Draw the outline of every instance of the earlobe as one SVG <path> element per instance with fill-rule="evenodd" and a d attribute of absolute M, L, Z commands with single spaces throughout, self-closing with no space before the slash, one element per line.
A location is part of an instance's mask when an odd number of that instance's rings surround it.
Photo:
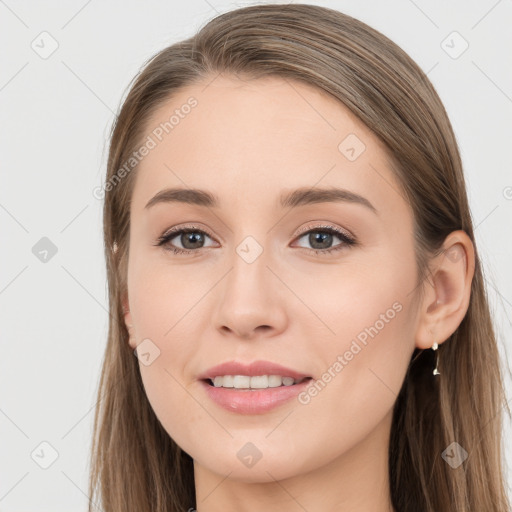
<path fill-rule="evenodd" d="M 442 251 L 431 263 L 431 270 L 429 280 L 424 283 L 425 291 L 422 307 L 419 311 L 420 317 L 416 334 L 416 347 L 423 349 L 431 348 L 434 343 L 440 344 L 449 338 L 457 329 L 466 314 L 469 304 L 471 292 L 471 285 L 474 273 L 474 247 L 472 241 L 464 231 L 459 230 L 451 233 L 445 240 Z"/>

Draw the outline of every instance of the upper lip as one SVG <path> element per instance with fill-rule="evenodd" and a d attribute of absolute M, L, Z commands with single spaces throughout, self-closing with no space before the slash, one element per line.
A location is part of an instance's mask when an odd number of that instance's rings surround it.
<path fill-rule="evenodd" d="M 291 377 L 295 379 L 302 379 L 310 376 L 300 372 L 269 361 L 258 360 L 247 364 L 235 361 L 228 361 L 212 367 L 201 373 L 197 378 L 202 380 L 209 379 L 213 380 L 216 376 L 233 375 L 255 376 L 270 375 L 278 375 L 282 377 Z"/>

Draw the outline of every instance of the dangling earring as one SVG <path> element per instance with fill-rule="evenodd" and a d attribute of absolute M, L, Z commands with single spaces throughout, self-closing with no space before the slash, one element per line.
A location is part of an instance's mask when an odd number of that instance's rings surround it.
<path fill-rule="evenodd" d="M 436 356 L 436 365 L 434 370 L 433 371 L 433 375 L 440 375 L 440 372 L 438 371 L 439 353 L 437 353 Z M 436 342 L 433 343 L 432 349 L 433 351 L 437 351 L 438 349 L 438 343 Z"/>

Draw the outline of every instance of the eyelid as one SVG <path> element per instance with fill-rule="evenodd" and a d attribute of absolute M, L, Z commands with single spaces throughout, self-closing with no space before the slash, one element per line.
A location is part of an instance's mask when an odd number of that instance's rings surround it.
<path fill-rule="evenodd" d="M 308 225 L 301 228 L 299 230 L 296 234 L 296 237 L 298 237 L 304 233 L 310 231 L 319 230 L 325 228 L 329 228 L 334 230 L 339 231 L 344 235 L 351 240 L 355 240 L 355 236 L 347 230 L 339 226 L 331 224 L 328 222 L 324 222 L 319 225 Z M 317 222 L 322 222 L 321 220 Z"/>
<path fill-rule="evenodd" d="M 203 231 L 212 239 L 216 240 L 216 237 L 212 234 L 210 230 L 203 226 L 194 224 L 189 225 L 180 225 L 174 226 L 165 231 L 159 238 L 165 238 L 174 232 L 179 232 L 185 230 L 196 230 Z"/>

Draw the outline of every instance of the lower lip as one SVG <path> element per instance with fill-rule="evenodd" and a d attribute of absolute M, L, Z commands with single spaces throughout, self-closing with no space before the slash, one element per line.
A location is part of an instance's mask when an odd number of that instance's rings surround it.
<path fill-rule="evenodd" d="M 255 390 L 246 389 L 242 390 L 238 390 L 231 388 L 216 387 L 210 384 L 206 381 L 200 381 L 207 394 L 213 401 L 226 410 L 242 414 L 258 414 L 267 412 L 291 400 L 304 390 L 313 379 L 306 379 L 300 383 L 289 386 L 284 386 Z"/>

